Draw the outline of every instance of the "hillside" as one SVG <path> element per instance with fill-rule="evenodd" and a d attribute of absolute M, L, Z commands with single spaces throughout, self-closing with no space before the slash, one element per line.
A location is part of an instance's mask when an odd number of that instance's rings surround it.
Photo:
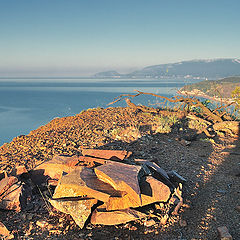
<path fill-rule="evenodd" d="M 231 98 L 231 94 L 234 89 L 238 86 L 239 88 L 240 84 L 240 77 L 227 77 L 229 78 L 224 78 L 219 80 L 213 81 L 214 80 L 210 81 L 207 80 L 192 84 L 184 86 L 179 92 L 185 94 L 195 95 L 199 95 L 201 93 L 200 92 L 205 94 L 210 97 L 227 98 Z"/>
<path fill-rule="evenodd" d="M 190 77 L 213 78 L 221 78 L 231 76 L 240 76 L 240 59 L 212 59 L 210 60 L 198 60 L 184 61 L 175 63 L 163 64 L 151 66 L 146 67 L 140 70 L 127 74 L 120 74 L 114 71 L 104 72 L 96 74 L 95 77 L 110 77 L 135 78 L 147 78 L 170 77 L 182 77 L 186 76 Z"/>

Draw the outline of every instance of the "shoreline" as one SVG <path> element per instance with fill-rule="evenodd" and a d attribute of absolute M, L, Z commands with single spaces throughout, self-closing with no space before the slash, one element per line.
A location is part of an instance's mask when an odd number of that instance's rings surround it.
<path fill-rule="evenodd" d="M 212 97 L 208 95 L 197 89 L 195 89 L 192 91 L 184 91 L 180 89 L 180 90 L 177 91 L 178 94 L 186 96 L 190 96 L 201 97 L 211 100 L 222 103 L 229 104 L 233 103 L 234 101 L 233 99 L 229 98 Z"/>

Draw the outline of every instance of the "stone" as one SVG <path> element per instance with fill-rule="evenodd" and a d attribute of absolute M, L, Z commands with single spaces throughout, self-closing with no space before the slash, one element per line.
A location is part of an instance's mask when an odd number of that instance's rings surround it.
<path fill-rule="evenodd" d="M 91 213 L 91 209 L 97 202 L 97 200 L 95 199 L 89 199 L 85 198 L 87 199 L 75 200 L 66 200 L 68 201 L 62 200 L 52 200 L 54 199 L 49 200 L 53 207 L 62 212 L 66 214 L 70 214 L 76 223 L 81 229 L 83 228 L 86 221 Z"/>
<path fill-rule="evenodd" d="M 5 192 L 14 184 L 18 182 L 18 179 L 16 177 L 12 176 L 8 177 L 7 176 L 3 178 L 0 182 L 0 198 L 1 200 L 1 195 Z"/>
<path fill-rule="evenodd" d="M 146 176 L 144 182 L 144 179 L 142 180 L 140 185 L 141 187 L 141 191 L 142 205 L 147 205 L 156 202 L 167 202 L 171 196 L 171 192 L 169 187 L 160 181 L 151 176 Z"/>
<path fill-rule="evenodd" d="M 227 227 L 225 226 L 220 226 L 222 227 L 218 227 L 217 229 L 219 236 L 221 240 L 231 240 L 233 239 L 229 232 Z"/>
<path fill-rule="evenodd" d="M 240 211 L 240 206 L 236 206 L 235 210 L 236 209 L 239 213 Z"/>
<path fill-rule="evenodd" d="M 150 227 L 156 224 L 156 222 L 152 219 L 150 219 L 144 222 L 144 226 L 149 227 Z"/>
<path fill-rule="evenodd" d="M 81 197 L 85 196 L 97 199 L 104 202 L 108 201 L 110 196 L 115 196 L 122 197 L 122 192 L 116 190 L 109 184 L 99 180 L 93 170 L 88 168 L 79 166 L 79 167 L 67 175 L 63 175 L 58 184 L 53 195 L 53 199 L 61 198 L 74 197 Z"/>
<path fill-rule="evenodd" d="M 47 179 L 57 179 L 57 180 L 61 178 L 63 172 L 69 173 L 70 172 L 74 170 L 79 161 L 77 156 L 67 157 L 68 156 L 55 155 L 52 160 L 44 162 L 32 170 L 30 173 L 31 178 L 34 183 L 37 184 L 45 183 Z"/>
<path fill-rule="evenodd" d="M 186 227 L 187 225 L 187 221 L 182 219 L 179 221 L 179 225 L 182 227 Z"/>
<path fill-rule="evenodd" d="M 109 162 L 111 162 L 111 160 L 108 160 L 100 158 L 91 157 L 83 156 L 79 156 L 79 161 L 82 162 L 86 163 L 91 166 L 93 166 L 97 163 L 101 164 L 105 164 Z"/>
<path fill-rule="evenodd" d="M 11 175 L 18 176 L 20 176 L 24 174 L 27 174 L 28 172 L 25 166 L 24 165 L 20 165 L 20 166 L 15 167 L 12 172 Z"/>
<path fill-rule="evenodd" d="M 2 222 L 0 222 L 0 238 L 3 239 L 12 239 L 15 237 L 11 234 L 10 233 L 10 232 Z"/>
<path fill-rule="evenodd" d="M 119 191 L 125 192 L 131 196 L 133 203 L 135 200 L 136 204 L 137 204 L 141 205 L 142 201 L 141 198 L 141 194 L 140 187 L 138 181 L 138 176 L 141 169 L 141 167 L 140 166 L 130 165 L 122 163 L 117 162 L 113 162 L 94 168 L 94 170 L 98 178 L 104 182 L 108 183 L 115 189 Z"/>
<path fill-rule="evenodd" d="M 44 220 L 38 220 L 36 223 L 36 225 L 42 228 L 46 228 L 48 226 L 48 222 L 47 222 Z"/>
<path fill-rule="evenodd" d="M 82 149 L 82 152 L 83 156 L 89 156 L 99 158 L 113 160 L 123 160 L 131 156 L 132 152 L 130 152 L 123 150 L 107 150 L 89 149 Z"/>
<path fill-rule="evenodd" d="M 177 172 L 173 170 L 168 172 L 167 173 L 171 181 L 173 182 L 180 183 L 178 182 L 185 183 L 187 180 L 177 173 Z"/>
<path fill-rule="evenodd" d="M 17 183 L 13 185 L 2 195 L 1 194 L 0 203 L 0 207 L 1 209 L 10 210 L 14 210 L 18 212 L 21 211 L 22 208 L 24 204 L 26 196 L 23 192 L 23 186 L 21 183 Z"/>
<path fill-rule="evenodd" d="M 128 209 L 112 211 L 108 211 L 104 208 L 101 206 L 99 207 L 93 211 L 91 219 L 91 223 L 93 224 L 112 225 L 116 225 L 121 224 L 139 219 L 143 218 L 147 218 L 145 214 L 140 212 L 133 209 Z"/>
<path fill-rule="evenodd" d="M 171 182 L 169 177 L 166 171 L 160 167 L 155 163 L 153 162 L 147 161 L 147 162 L 143 164 L 148 167 L 152 174 L 152 176 L 161 181 L 167 185 L 173 190 L 175 187 L 172 182 Z"/>

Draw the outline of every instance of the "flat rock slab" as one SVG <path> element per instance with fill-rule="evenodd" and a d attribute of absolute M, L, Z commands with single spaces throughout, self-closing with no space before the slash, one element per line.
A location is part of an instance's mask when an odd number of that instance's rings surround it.
<path fill-rule="evenodd" d="M 3 239 L 13 239 L 14 237 L 14 236 L 10 234 L 10 232 L 2 222 L 0 222 L 0 238 Z"/>
<path fill-rule="evenodd" d="M 147 205 L 156 202 L 167 202 L 171 195 L 171 192 L 169 187 L 160 181 L 151 176 L 147 176 L 145 181 L 142 181 L 140 185 L 142 194 L 141 193 L 142 201 L 142 205 Z"/>
<path fill-rule="evenodd" d="M 18 179 L 16 177 L 12 176 L 8 177 L 7 176 L 1 180 L 0 183 L 0 198 L 1 200 L 1 195 L 5 193 L 3 192 L 5 192 L 14 184 L 18 182 Z"/>
<path fill-rule="evenodd" d="M 145 214 L 140 212 L 133 209 L 128 209 L 113 211 L 108 211 L 100 206 L 96 209 L 94 211 L 91 218 L 91 223 L 94 224 L 112 225 L 116 225 L 125 223 L 131 221 L 132 221 L 139 219 L 144 218 L 147 216 Z"/>
<path fill-rule="evenodd" d="M 123 150 L 107 150 L 89 149 L 82 149 L 82 152 L 83 156 L 89 156 L 99 158 L 113 160 L 123 160 L 131 156 L 132 152 L 130 152 Z"/>
<path fill-rule="evenodd" d="M 108 201 L 110 196 L 122 196 L 122 192 L 116 190 L 109 184 L 99 180 L 93 170 L 88 168 L 79 166 L 79 167 L 67 175 L 63 175 L 58 184 L 55 190 L 53 197 L 54 199 L 58 198 L 77 197 L 81 197 L 86 196 L 94 198 L 104 202 Z"/>
<path fill-rule="evenodd" d="M 49 200 L 49 201 L 52 205 L 54 207 L 58 210 L 66 214 L 70 214 L 76 223 L 80 228 L 83 228 L 86 221 L 91 213 L 91 209 L 97 202 L 97 200 L 95 199 L 86 199 L 82 200 L 75 200 L 69 201 L 71 200 L 66 201 L 62 200 Z"/>
<path fill-rule="evenodd" d="M 23 193 L 23 185 L 20 184 L 22 183 L 17 183 L 15 184 L 14 184 L 1 196 L 0 201 L 0 207 L 1 209 L 10 210 L 14 210 L 18 212 L 21 211 L 22 207 L 23 198 L 25 197 Z"/>
<path fill-rule="evenodd" d="M 96 163 L 100 164 L 103 165 L 101 164 L 106 164 L 112 161 L 110 160 L 99 158 L 84 156 L 79 156 L 78 158 L 80 162 L 87 164 L 89 166 L 95 166 Z"/>
<path fill-rule="evenodd" d="M 45 181 L 50 178 L 53 179 L 60 179 L 62 175 L 63 171 L 64 172 L 68 173 L 74 170 L 79 161 L 77 156 L 69 157 L 65 156 L 55 155 L 52 160 L 43 163 L 38 166 L 31 171 L 31 178 L 34 183 L 38 184 L 43 182 L 47 182 Z"/>
<path fill-rule="evenodd" d="M 113 188 L 120 191 L 125 192 L 130 195 L 130 196 L 136 203 L 137 204 L 141 205 L 141 194 L 139 185 L 138 180 L 138 176 L 141 169 L 141 167 L 139 166 L 125 164 L 117 162 L 113 162 L 95 168 L 94 170 L 98 178 L 103 181 L 110 184 Z"/>

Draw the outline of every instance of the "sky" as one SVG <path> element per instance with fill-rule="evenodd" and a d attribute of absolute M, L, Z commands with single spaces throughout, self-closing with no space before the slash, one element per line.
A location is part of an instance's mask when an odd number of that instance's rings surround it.
<path fill-rule="evenodd" d="M 100 71 L 116 70 L 122 73 L 130 72 L 147 66 L 196 59 L 229 58 L 240 58 L 240 19 L 239 14 L 240 0 L 203 0 L 199 1 L 191 0 L 73 0 L 0 0 L 0 77 L 23 76 L 88 76 Z"/>

